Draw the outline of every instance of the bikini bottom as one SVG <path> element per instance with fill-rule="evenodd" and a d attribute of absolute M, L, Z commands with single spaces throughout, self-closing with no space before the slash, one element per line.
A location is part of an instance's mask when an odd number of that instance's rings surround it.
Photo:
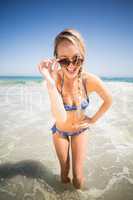
<path fill-rule="evenodd" d="M 60 130 L 56 127 L 56 124 L 54 124 L 51 129 L 52 133 L 55 134 L 57 132 L 59 132 L 62 137 L 65 137 L 78 135 L 89 128 L 90 127 L 85 128 L 81 128 L 80 130 L 73 132 L 64 131 Z"/>

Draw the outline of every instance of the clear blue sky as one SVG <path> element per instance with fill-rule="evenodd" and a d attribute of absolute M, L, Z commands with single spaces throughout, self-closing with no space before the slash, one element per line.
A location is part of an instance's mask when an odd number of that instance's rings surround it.
<path fill-rule="evenodd" d="M 77 29 L 82 35 L 86 43 L 87 51 L 87 70 L 98 75 L 111 76 L 133 76 L 133 0 L 101 0 L 97 1 L 71 0 L 62 1 L 50 0 L 0 0 L 0 75 L 40 75 L 36 66 L 42 59 L 52 57 L 53 55 L 53 42 L 56 35 L 65 28 L 70 27 Z"/>

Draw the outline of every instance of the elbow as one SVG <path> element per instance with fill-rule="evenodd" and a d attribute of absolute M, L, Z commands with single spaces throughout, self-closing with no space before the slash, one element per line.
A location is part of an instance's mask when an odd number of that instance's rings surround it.
<path fill-rule="evenodd" d="M 108 107 L 110 107 L 112 105 L 113 101 L 113 99 L 111 95 L 109 95 L 105 102 Z"/>
<path fill-rule="evenodd" d="M 113 101 L 113 99 L 111 95 L 110 94 L 109 101 L 110 107 L 112 105 Z"/>

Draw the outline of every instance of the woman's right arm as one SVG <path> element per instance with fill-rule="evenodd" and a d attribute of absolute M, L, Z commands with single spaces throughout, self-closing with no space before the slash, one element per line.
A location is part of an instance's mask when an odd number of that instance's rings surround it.
<path fill-rule="evenodd" d="M 53 115 L 56 120 L 56 121 L 61 122 L 65 123 L 63 122 L 65 122 L 67 117 L 66 113 L 66 109 L 65 111 L 63 103 L 62 98 L 57 89 L 56 85 L 52 85 L 52 88 L 49 82 L 47 80 L 47 84 L 48 92 L 49 96 L 51 105 L 51 110 Z"/>
<path fill-rule="evenodd" d="M 51 110 L 52 114 L 56 121 L 61 123 L 62 122 L 64 123 L 66 121 L 67 117 L 66 111 L 64 107 L 62 98 L 57 88 L 57 84 L 56 83 L 58 82 L 57 69 L 57 64 L 54 59 L 54 61 L 48 60 L 50 61 L 45 60 L 39 64 L 38 68 L 41 73 L 45 78 L 47 83 L 47 87 L 50 100 L 51 106 Z M 52 65 L 54 65 L 55 66 L 53 70 L 50 69 L 52 69 Z"/>

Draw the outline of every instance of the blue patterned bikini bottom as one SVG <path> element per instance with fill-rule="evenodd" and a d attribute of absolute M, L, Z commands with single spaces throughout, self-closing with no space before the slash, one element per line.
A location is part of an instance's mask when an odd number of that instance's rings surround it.
<path fill-rule="evenodd" d="M 52 133 L 55 134 L 57 132 L 59 132 L 62 137 L 65 137 L 78 135 L 89 128 L 90 127 L 80 129 L 80 130 L 73 132 L 64 131 L 60 130 L 56 127 L 56 124 L 54 124 L 51 129 Z"/>

